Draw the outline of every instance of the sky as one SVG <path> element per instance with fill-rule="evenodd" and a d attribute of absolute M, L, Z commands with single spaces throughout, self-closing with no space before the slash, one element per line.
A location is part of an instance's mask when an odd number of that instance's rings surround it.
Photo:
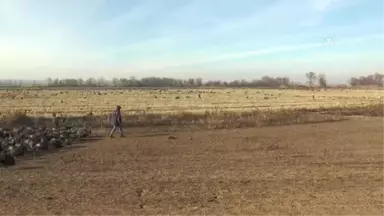
<path fill-rule="evenodd" d="M 44 79 L 48 77 L 71 78 L 103 77 L 109 79 L 113 77 L 141 77 L 152 76 L 181 78 L 200 77 L 206 80 L 256 79 L 266 75 L 273 76 L 287 76 L 294 80 L 305 80 L 305 73 L 310 71 L 326 74 L 330 82 L 345 82 L 352 76 L 366 75 L 376 72 L 383 72 L 384 46 L 383 0 L 180 0 L 0 0 L 0 79 Z"/>

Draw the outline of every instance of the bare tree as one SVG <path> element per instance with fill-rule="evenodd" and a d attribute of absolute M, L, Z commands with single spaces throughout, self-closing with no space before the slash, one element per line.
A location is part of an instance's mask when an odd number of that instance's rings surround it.
<path fill-rule="evenodd" d="M 313 88 L 313 86 L 317 78 L 316 73 L 312 72 L 309 72 L 304 75 L 307 77 L 308 80 L 308 84 L 311 85 L 309 86 Z"/>
<path fill-rule="evenodd" d="M 50 76 L 49 78 L 48 76 L 47 81 L 48 86 L 51 86 L 53 84 L 53 80 Z"/>
<path fill-rule="evenodd" d="M 198 86 L 202 86 L 202 82 L 203 84 L 202 79 L 203 78 L 195 78 L 195 84 Z"/>
<path fill-rule="evenodd" d="M 85 85 L 90 86 L 92 86 L 96 84 L 96 80 L 93 78 L 89 78 L 85 81 Z"/>
<path fill-rule="evenodd" d="M 318 79 L 318 83 L 320 87 L 326 89 L 327 87 L 327 80 L 325 74 L 319 74 Z"/>
<path fill-rule="evenodd" d="M 379 73 L 376 73 L 372 76 L 374 76 L 375 84 L 379 86 L 383 86 L 384 82 L 384 75 Z"/>
<path fill-rule="evenodd" d="M 122 83 L 120 81 L 118 78 L 113 78 L 112 81 L 113 86 L 117 87 L 118 86 Z"/>
<path fill-rule="evenodd" d="M 78 85 L 83 86 L 85 82 L 84 81 L 82 78 L 78 78 L 77 81 Z"/>
<path fill-rule="evenodd" d="M 106 85 L 106 81 L 104 77 L 101 77 L 97 79 L 97 84 L 100 88 L 101 87 Z"/>
<path fill-rule="evenodd" d="M 349 80 L 349 84 L 353 87 L 357 86 L 358 84 L 359 86 L 359 79 L 355 77 L 351 77 Z"/>

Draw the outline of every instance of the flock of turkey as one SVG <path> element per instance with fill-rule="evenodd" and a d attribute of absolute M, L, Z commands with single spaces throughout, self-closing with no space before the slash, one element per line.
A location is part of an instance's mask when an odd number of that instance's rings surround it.
<path fill-rule="evenodd" d="M 72 144 L 78 141 L 87 137 L 92 133 L 91 129 L 85 127 L 81 128 L 70 126 L 67 126 L 58 128 L 34 127 L 21 127 L 10 129 L 0 128 L 0 164 L 7 166 L 11 166 L 15 164 L 15 156 L 22 156 L 26 153 L 31 153 L 35 158 L 35 153 L 38 151 L 46 151 L 52 149 L 57 149 L 65 147 L 65 146 L 72 147 Z"/>

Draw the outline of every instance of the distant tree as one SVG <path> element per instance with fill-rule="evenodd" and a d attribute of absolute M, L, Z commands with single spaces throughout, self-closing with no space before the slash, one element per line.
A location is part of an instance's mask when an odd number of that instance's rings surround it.
<path fill-rule="evenodd" d="M 60 80 L 57 78 L 56 77 L 53 81 L 53 85 L 59 85 L 60 84 Z"/>
<path fill-rule="evenodd" d="M 114 77 L 112 80 L 112 85 L 116 87 L 120 85 L 120 82 L 118 78 Z"/>
<path fill-rule="evenodd" d="M 378 73 L 376 73 L 371 75 L 365 76 L 355 77 L 351 77 L 349 81 L 349 84 L 354 87 L 355 86 L 383 86 L 384 82 L 384 74 Z"/>
<path fill-rule="evenodd" d="M 181 88 L 206 86 L 219 87 L 235 87 L 262 88 L 277 88 L 284 87 L 305 89 L 309 89 L 315 85 L 318 85 L 323 88 L 327 88 L 327 80 L 325 74 L 319 74 L 317 75 L 313 72 L 309 72 L 305 74 L 308 81 L 306 82 L 310 85 L 303 85 L 293 82 L 287 77 L 278 77 L 264 76 L 258 79 L 248 80 L 243 79 L 241 80 L 224 81 L 216 80 L 210 80 L 203 82 L 202 78 L 197 78 L 179 79 L 167 77 L 145 77 L 138 79 L 134 77 L 126 78 L 114 78 L 111 80 L 107 80 L 103 78 L 96 79 L 92 78 L 88 78 L 87 80 L 71 78 L 66 79 L 50 78 L 46 79 L 48 86 L 65 86 L 72 87 L 76 86 L 95 87 L 100 87 L 112 85 L 122 87 L 176 87 Z M 353 77 L 349 78 L 349 83 L 352 86 L 383 86 L 384 80 L 384 74 L 379 73 L 375 73 L 367 76 Z M 5 80 L 0 81 L 0 85 L 13 87 L 21 84 L 19 80 Z M 33 83 L 37 85 L 38 81 Z"/>
<path fill-rule="evenodd" d="M 195 84 L 198 86 L 202 86 L 203 84 L 202 78 L 196 78 L 195 80 Z"/>
<path fill-rule="evenodd" d="M 277 77 L 274 79 L 278 82 L 275 83 L 279 83 L 280 86 L 283 86 L 288 87 L 290 85 L 290 81 L 288 77 Z"/>
<path fill-rule="evenodd" d="M 53 85 L 53 79 L 50 77 L 48 77 L 46 81 L 47 81 L 48 86 L 49 86 Z"/>
<path fill-rule="evenodd" d="M 317 74 L 313 72 L 309 72 L 305 74 L 305 75 L 308 80 L 308 84 L 311 85 L 309 86 L 313 88 L 313 86 L 317 78 L 316 75 Z"/>
<path fill-rule="evenodd" d="M 359 80 L 355 77 L 351 77 L 349 80 L 349 84 L 353 87 L 360 85 L 359 84 Z"/>
<path fill-rule="evenodd" d="M 96 80 L 93 78 L 89 78 L 85 81 L 85 85 L 89 86 L 93 86 L 96 85 Z"/>
<path fill-rule="evenodd" d="M 384 84 L 384 74 L 376 73 L 374 75 L 375 84 L 380 85 L 378 86 L 383 86 Z"/>
<path fill-rule="evenodd" d="M 319 74 L 318 79 L 318 83 L 321 88 L 327 88 L 327 80 L 325 74 Z"/>
<path fill-rule="evenodd" d="M 194 86 L 195 84 L 195 79 L 193 78 L 189 78 L 188 81 L 188 85 L 190 86 Z"/>
<path fill-rule="evenodd" d="M 62 80 L 61 81 L 62 85 L 66 86 L 75 87 L 79 85 L 78 82 L 78 80 L 76 79 L 64 79 Z"/>
<path fill-rule="evenodd" d="M 229 81 L 228 86 L 233 87 L 240 87 L 240 81 L 238 80 L 234 80 L 230 82 Z"/>
<path fill-rule="evenodd" d="M 83 86 L 85 83 L 83 79 L 82 78 L 78 78 L 80 79 L 77 79 L 77 83 L 79 86 Z"/>
<path fill-rule="evenodd" d="M 142 86 L 142 82 L 139 80 L 135 78 L 137 77 L 131 76 L 129 80 L 128 79 L 129 83 L 129 86 L 134 87 L 138 87 Z M 147 79 L 149 78 L 144 78 Z M 151 78 L 153 78 L 152 76 Z"/>
<path fill-rule="evenodd" d="M 97 79 L 97 85 L 100 87 L 102 87 L 106 85 L 106 81 L 105 78 L 101 77 Z"/>

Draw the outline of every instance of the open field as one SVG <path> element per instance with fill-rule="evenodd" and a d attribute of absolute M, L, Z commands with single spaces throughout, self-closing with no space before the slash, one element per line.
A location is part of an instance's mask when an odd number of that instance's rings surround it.
<path fill-rule="evenodd" d="M 300 108 L 338 107 L 362 105 L 368 105 L 374 103 L 382 103 L 384 96 L 382 90 L 335 90 L 323 91 L 291 90 L 232 89 L 187 89 L 179 90 L 175 89 L 165 90 L 146 90 L 129 90 L 38 90 L 0 91 L 0 97 L 2 100 L 0 107 L 0 113 L 4 115 L 16 110 L 24 110 L 28 115 L 37 116 L 51 116 L 53 112 L 63 116 L 82 116 L 91 112 L 95 115 L 104 115 L 108 113 L 119 103 L 122 107 L 122 111 L 126 114 L 132 115 L 153 114 L 159 114 L 163 115 L 179 113 L 198 113 L 202 114 L 207 111 L 214 112 L 230 111 L 239 112 L 244 112 L 259 109 Z"/>
<path fill-rule="evenodd" d="M 143 133 L 139 128 L 128 130 L 126 139 L 103 140 L 84 145 L 85 148 L 49 155 L 35 161 L 23 160 L 7 171 L 3 171 L 0 180 L 0 208 L 3 214 L 150 214 L 250 214 L 351 215 L 383 215 L 383 123 L 382 118 L 363 117 L 346 121 L 329 123 L 257 128 L 201 131 L 189 127 L 190 131 L 172 132 L 159 130 L 155 133 Z"/>
<path fill-rule="evenodd" d="M 110 126 L 105 117 L 118 104 L 122 105 L 126 138 L 108 139 L 102 138 L 95 142 L 77 144 L 76 148 L 53 153 L 42 152 L 43 156 L 35 160 L 28 160 L 29 155 L 18 157 L 16 165 L 5 169 L 0 167 L 0 208 L 3 214 L 142 214 L 146 215 L 163 214 L 257 214 L 372 215 L 383 215 L 383 90 L 335 90 L 325 91 L 240 89 L 136 90 L 51 90 L 29 91 L 0 91 L 2 101 L 0 127 L 48 124 L 53 113 L 57 113 L 64 124 L 78 122 L 92 126 L 97 135 L 105 136 Z"/>

